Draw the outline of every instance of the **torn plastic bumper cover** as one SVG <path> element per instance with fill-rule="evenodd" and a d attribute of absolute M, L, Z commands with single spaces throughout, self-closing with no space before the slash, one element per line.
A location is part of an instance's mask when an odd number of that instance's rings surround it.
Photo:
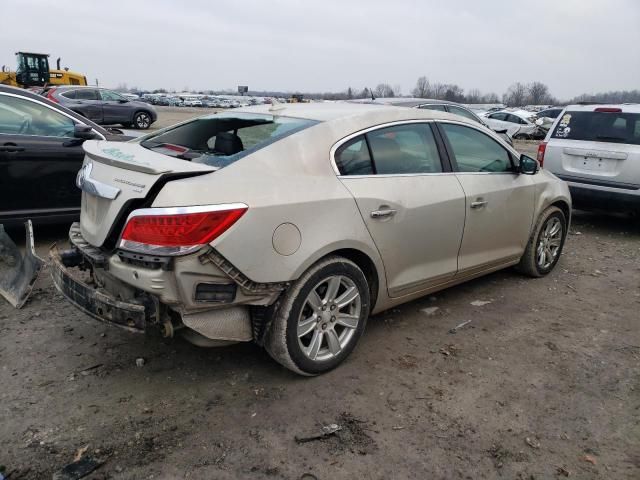
<path fill-rule="evenodd" d="M 24 256 L 5 231 L 3 225 L 0 223 L 0 294 L 16 308 L 21 308 L 31 293 L 33 285 L 44 264 L 43 260 L 36 255 L 31 220 L 25 222 L 26 234 L 26 247 Z"/>
<path fill-rule="evenodd" d="M 54 283 L 58 290 L 72 303 L 81 310 L 98 320 L 136 332 L 144 332 L 148 319 L 147 308 L 141 304 L 126 302 L 121 301 L 96 289 L 73 277 L 64 265 L 72 266 L 78 264 L 78 259 L 71 255 L 72 252 L 66 251 L 62 256 L 55 245 L 50 249 L 51 272 Z M 76 251 L 78 256 L 81 256 L 80 252 Z"/>

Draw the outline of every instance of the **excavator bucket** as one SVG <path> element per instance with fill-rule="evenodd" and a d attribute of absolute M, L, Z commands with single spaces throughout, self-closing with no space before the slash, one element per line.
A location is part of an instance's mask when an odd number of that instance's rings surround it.
<path fill-rule="evenodd" d="M 25 223 L 26 233 L 26 247 L 24 256 L 5 231 L 4 226 L 0 223 L 0 294 L 12 305 L 16 308 L 21 308 L 31 293 L 33 285 L 44 264 L 43 260 L 37 256 L 35 250 L 32 224 L 30 220 Z"/>

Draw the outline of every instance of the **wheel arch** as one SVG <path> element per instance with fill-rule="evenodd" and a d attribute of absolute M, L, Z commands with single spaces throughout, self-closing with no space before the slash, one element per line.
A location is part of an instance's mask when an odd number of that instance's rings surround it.
<path fill-rule="evenodd" d="M 330 256 L 338 256 L 343 257 L 355 263 L 364 273 L 369 285 L 371 304 L 371 311 L 375 307 L 378 296 L 378 291 L 380 284 L 379 275 L 375 264 L 371 258 L 368 255 L 361 251 L 353 248 L 345 248 L 336 250 L 324 256 L 323 258 Z"/>

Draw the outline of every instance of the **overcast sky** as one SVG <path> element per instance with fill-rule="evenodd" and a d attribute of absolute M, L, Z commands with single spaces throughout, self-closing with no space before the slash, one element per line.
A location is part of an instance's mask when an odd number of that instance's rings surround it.
<path fill-rule="evenodd" d="M 640 88 L 640 0 L 447 0 L 319 0 L 133 0 L 85 1 L 0 0 L 0 63 L 15 69 L 14 51 L 22 50 L 49 53 L 52 65 L 60 55 L 64 66 L 86 74 L 91 83 L 114 87 L 121 83 L 146 89 L 223 89 L 245 84 L 252 90 L 313 91 L 341 91 L 350 86 L 359 89 L 383 82 L 400 86 L 403 94 L 409 94 L 419 76 L 426 75 L 431 81 L 455 83 L 467 90 L 474 88 L 501 95 L 511 83 L 538 80 L 548 84 L 553 95 L 562 98 L 600 91 Z"/>

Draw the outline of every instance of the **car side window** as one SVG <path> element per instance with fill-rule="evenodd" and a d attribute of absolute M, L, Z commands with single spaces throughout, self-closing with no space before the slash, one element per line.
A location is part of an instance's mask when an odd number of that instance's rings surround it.
<path fill-rule="evenodd" d="M 76 90 L 72 90 L 70 91 L 69 91 L 61 93 L 61 97 L 62 96 L 69 99 L 75 99 L 76 97 Z"/>
<path fill-rule="evenodd" d="M 479 124 L 478 120 L 472 113 L 465 109 L 455 106 L 451 105 L 448 107 L 450 113 L 462 116 L 463 117 L 471 120 Z"/>
<path fill-rule="evenodd" d="M 361 135 L 347 142 L 339 147 L 334 156 L 336 165 L 339 170 L 341 175 L 371 175 L 374 173 L 368 147 L 364 135 Z"/>
<path fill-rule="evenodd" d="M 27 135 L 36 136 L 59 137 L 72 137 L 74 130 L 74 121 L 70 118 L 44 105 L 22 98 L 0 95 L 0 134 Z"/>
<path fill-rule="evenodd" d="M 124 100 L 124 97 L 115 92 L 107 90 L 100 90 L 100 95 L 103 101 L 117 101 Z"/>
<path fill-rule="evenodd" d="M 506 121 L 507 114 L 503 113 L 495 113 L 491 115 L 488 117 L 494 120 L 505 121 Z"/>
<path fill-rule="evenodd" d="M 80 90 L 76 90 L 76 99 L 87 100 L 98 100 L 97 90 L 93 89 L 78 89 Z"/>
<path fill-rule="evenodd" d="M 496 141 L 487 135 L 473 128 L 455 124 L 441 123 L 440 125 L 447 138 L 458 168 L 459 172 L 508 172 L 513 171 L 510 153 Z"/>
<path fill-rule="evenodd" d="M 366 133 L 366 137 L 370 147 L 376 174 L 405 174 L 438 173 L 443 171 L 435 139 L 429 125 L 425 123 L 414 123 L 383 128 Z"/>
<path fill-rule="evenodd" d="M 422 109 L 423 109 L 439 111 L 446 111 L 444 105 L 439 105 L 433 104 L 431 105 L 421 105 L 417 108 Z"/>

